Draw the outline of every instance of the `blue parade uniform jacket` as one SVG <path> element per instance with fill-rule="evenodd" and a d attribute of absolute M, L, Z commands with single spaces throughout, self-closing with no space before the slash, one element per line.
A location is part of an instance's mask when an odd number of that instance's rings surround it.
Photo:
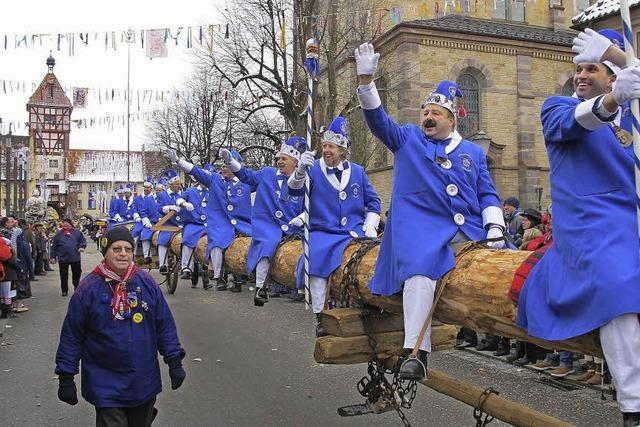
<path fill-rule="evenodd" d="M 170 190 L 160 192 L 157 196 L 158 212 L 161 218 L 166 214 L 161 210 L 166 206 L 176 205 L 177 201 L 181 196 L 181 193 L 176 193 Z M 182 217 L 184 209 L 181 209 L 181 211 L 174 214 L 165 224 L 167 226 L 183 227 L 183 219 Z M 169 231 L 160 231 L 158 238 L 158 245 L 168 246 L 174 233 Z"/>
<path fill-rule="evenodd" d="M 157 194 L 153 193 L 149 195 L 144 197 L 144 206 L 143 211 L 145 215 L 140 214 L 142 218 L 148 218 L 151 223 L 155 225 L 161 217 L 160 212 L 160 207 L 158 204 L 158 199 Z M 143 226 L 141 233 L 141 240 L 151 240 L 153 235 L 154 231 Z"/>
<path fill-rule="evenodd" d="M 133 313 L 140 313 L 143 317 L 141 323 L 136 323 L 131 319 L 115 320 L 111 307 L 113 293 L 110 284 L 93 271 L 82 280 L 71 299 L 63 325 L 55 361 L 57 374 L 76 375 L 81 361 L 82 395 L 88 402 L 97 407 L 133 407 L 145 403 L 162 391 L 158 358 L 158 352 L 163 356 L 165 361 L 186 356 L 179 341 L 173 317 L 160 289 L 148 272 L 138 269 L 127 285 L 130 301 L 137 298 L 137 306 L 131 309 Z"/>
<path fill-rule="evenodd" d="M 184 223 L 184 227 L 182 233 L 182 243 L 192 249 L 196 247 L 199 239 L 207 233 L 206 227 L 207 227 L 205 208 L 208 204 L 207 199 L 207 190 L 192 187 L 183 192 L 182 197 L 186 202 L 193 204 L 194 210 L 190 212 L 183 208 L 181 212 Z"/>
<path fill-rule="evenodd" d="M 344 161 L 340 182 L 334 174 L 328 174 L 324 158 L 315 161 L 309 172 L 311 185 L 310 194 L 311 207 L 310 212 L 309 256 L 310 260 L 309 275 L 326 278 L 340 265 L 345 248 L 353 239 L 366 236 L 362 228 L 366 214 L 370 212 L 380 214 L 380 199 L 377 193 L 369 181 L 364 169 L 359 165 Z M 296 276 L 298 287 L 304 287 L 304 260 L 302 255 L 298 263 Z M 290 193 L 303 196 L 304 190 L 290 190 Z"/>
<path fill-rule="evenodd" d="M 60 263 L 68 263 L 79 262 L 81 259 L 79 248 L 86 248 L 87 244 L 85 237 L 78 229 L 72 229 L 70 236 L 66 236 L 62 230 L 59 230 L 51 241 L 50 250 L 50 258 L 55 258 Z"/>
<path fill-rule="evenodd" d="M 255 191 L 255 187 L 250 186 L 241 182 L 236 178 L 226 181 L 227 191 L 227 203 L 233 207 L 228 213 L 231 222 L 234 226 L 237 232 L 246 236 L 251 236 L 251 214 L 252 210 L 251 199 L 251 193 Z"/>
<path fill-rule="evenodd" d="M 428 139 L 420 127 L 412 124 L 400 126 L 388 116 L 379 102 L 372 108 L 364 102 L 360 87 L 359 94 L 366 121 L 373 134 L 394 153 L 393 185 L 388 217 L 374 274 L 369 284 L 372 293 L 386 296 L 400 292 L 405 281 L 415 275 L 423 275 L 435 280 L 440 278 L 455 266 L 455 257 L 449 243 L 459 231 L 472 241 L 486 238 L 483 215 L 487 212 L 497 213 L 502 223 L 500 201 L 487 168 L 486 157 L 480 146 L 461 138 L 457 131 L 450 135 L 451 140 L 439 141 Z M 436 161 L 436 154 L 449 160 L 440 164 Z"/>
<path fill-rule="evenodd" d="M 199 182 L 206 186 L 208 190 L 207 201 L 204 210 L 207 217 L 207 255 L 214 248 L 226 249 L 233 241 L 235 237 L 234 227 L 228 215 L 228 205 L 225 194 L 226 186 L 221 175 L 217 173 L 211 173 L 195 166 L 188 172 Z"/>
<path fill-rule="evenodd" d="M 247 262 L 247 273 L 251 274 L 260 260 L 265 257 L 271 260 L 283 236 L 287 236 L 301 233 L 301 228 L 288 226 L 288 222 L 303 211 L 303 197 L 289 194 L 286 179 L 289 177 L 282 174 L 274 167 L 265 167 L 258 171 L 254 171 L 243 167 L 235 175 L 245 184 L 256 187 L 256 195 L 252 212 L 251 222 L 252 230 L 252 240 L 248 251 Z"/>
<path fill-rule="evenodd" d="M 119 197 L 114 197 L 110 200 L 109 211 L 109 218 L 108 222 L 110 227 L 117 224 L 119 223 L 113 218 L 118 214 L 124 221 L 125 210 L 124 199 Z"/>
<path fill-rule="evenodd" d="M 132 194 L 131 196 L 128 200 L 126 199 L 122 199 L 122 203 L 124 207 L 124 215 L 122 217 L 125 222 L 131 221 L 135 218 L 133 218 L 133 213 L 135 212 L 135 208 L 134 204 L 135 198 Z"/>
<path fill-rule="evenodd" d="M 550 165 L 551 196 L 553 204 L 553 244 L 529 275 L 520 295 L 517 320 L 517 326 L 527 329 L 529 335 L 549 340 L 562 340 L 588 333 L 625 313 L 640 313 L 640 248 L 637 229 L 633 150 L 632 146 L 625 148 L 618 141 L 610 124 L 599 119 L 595 109 L 596 98 L 582 102 L 576 98 L 555 96 L 546 100 L 541 109 L 542 126 Z M 629 118 L 622 116 L 622 125 L 628 129 Z"/>
<path fill-rule="evenodd" d="M 131 215 L 134 220 L 138 215 L 141 219 L 146 216 L 144 198 L 147 196 L 141 195 L 136 195 L 133 200 Z M 141 222 L 136 222 L 133 227 L 132 232 L 132 236 L 135 238 L 140 238 L 141 234 L 144 227 Z"/>

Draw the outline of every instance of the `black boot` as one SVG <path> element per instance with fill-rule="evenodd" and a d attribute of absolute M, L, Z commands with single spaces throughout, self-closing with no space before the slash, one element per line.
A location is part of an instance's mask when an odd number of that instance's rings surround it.
<path fill-rule="evenodd" d="M 218 278 L 217 281 L 216 289 L 219 291 L 223 291 L 228 289 L 227 285 L 224 279 L 220 278 Z"/>
<path fill-rule="evenodd" d="M 623 427 L 633 427 L 640 426 L 640 412 L 627 412 L 623 413 Z"/>
<path fill-rule="evenodd" d="M 264 288 L 257 288 L 254 297 L 254 305 L 257 306 L 262 306 L 266 303 L 268 302 L 268 293 L 266 289 Z"/>
<path fill-rule="evenodd" d="M 159 273 L 162 275 L 167 275 L 169 271 L 167 266 L 165 265 L 161 265 L 159 268 Z"/>
<path fill-rule="evenodd" d="M 144 264 L 151 264 L 152 262 L 152 258 L 150 257 L 145 257 L 144 260 Z"/>
<path fill-rule="evenodd" d="M 316 329 L 315 333 L 317 338 L 318 337 L 327 336 L 328 334 L 324 329 L 321 322 L 321 313 L 316 313 L 316 321 L 317 319 Z"/>
<path fill-rule="evenodd" d="M 11 305 L 7 306 L 6 304 L 2 304 L 0 307 L 0 319 L 7 319 L 10 306 Z"/>
<path fill-rule="evenodd" d="M 501 338 L 499 342 L 498 343 L 496 351 L 492 352 L 494 356 L 504 356 L 509 355 L 510 351 L 510 340 L 507 338 Z"/>
<path fill-rule="evenodd" d="M 498 337 L 493 335 L 489 335 L 487 334 L 485 338 L 476 346 L 476 350 L 481 351 L 493 351 L 497 350 L 498 342 Z"/>
<path fill-rule="evenodd" d="M 425 379 L 427 375 L 427 359 L 428 353 L 422 349 L 418 351 L 417 357 L 411 357 L 412 349 L 404 349 L 404 353 L 408 355 L 400 367 L 398 374 L 398 377 L 403 380 L 411 380 L 420 381 Z"/>
<path fill-rule="evenodd" d="M 181 271 L 180 275 L 180 279 L 190 279 L 191 277 L 191 270 L 187 268 L 183 268 Z"/>
<path fill-rule="evenodd" d="M 525 346 L 524 342 L 520 341 L 516 341 L 516 346 L 515 351 L 511 353 L 506 357 L 506 361 L 510 363 L 512 363 L 519 359 L 525 355 Z"/>

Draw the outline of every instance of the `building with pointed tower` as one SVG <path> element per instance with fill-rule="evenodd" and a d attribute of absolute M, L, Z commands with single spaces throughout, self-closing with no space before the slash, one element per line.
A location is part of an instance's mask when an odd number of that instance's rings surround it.
<path fill-rule="evenodd" d="M 46 61 L 48 70 L 42 81 L 27 103 L 27 110 L 29 114 L 29 134 L 33 155 L 31 188 L 39 188 L 42 195 L 47 190 L 47 199 L 50 205 L 60 212 L 65 209 L 66 181 L 66 153 L 69 148 L 69 144 L 72 104 L 54 73 L 55 59 L 50 55 Z"/>
<path fill-rule="evenodd" d="M 169 165 L 159 152 L 140 151 L 130 152 L 130 175 L 127 169 L 127 152 L 112 150 L 70 149 L 70 138 L 73 121 L 71 117 L 74 106 L 54 73 L 55 59 L 50 55 L 46 60 L 47 72 L 40 84 L 27 103 L 29 136 L 30 166 L 28 195 L 36 188 L 59 216 L 77 217 L 81 215 L 88 215 L 92 217 L 104 217 L 112 194 L 118 187 L 127 185 L 128 175 L 134 191 L 141 190 L 144 178 L 148 176 L 159 176 Z"/>

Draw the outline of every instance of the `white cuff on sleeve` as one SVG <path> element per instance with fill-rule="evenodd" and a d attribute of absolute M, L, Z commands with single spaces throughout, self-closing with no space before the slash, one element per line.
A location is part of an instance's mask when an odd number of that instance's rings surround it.
<path fill-rule="evenodd" d="M 483 228 L 486 229 L 489 224 L 494 224 L 500 226 L 503 230 L 506 229 L 504 219 L 503 212 L 501 208 L 496 206 L 489 206 L 482 211 Z"/>
<path fill-rule="evenodd" d="M 194 166 L 193 164 L 183 159 L 179 159 L 181 160 L 178 160 L 177 164 L 184 172 L 189 173 L 190 173 Z"/>
<path fill-rule="evenodd" d="M 380 219 L 380 215 L 376 213 L 372 212 L 368 212 L 365 218 L 364 225 L 364 227 L 372 226 L 375 229 L 377 229 L 379 225 Z"/>
<path fill-rule="evenodd" d="M 367 110 L 372 110 L 376 109 L 381 106 L 381 101 L 374 82 L 369 83 L 371 84 L 358 86 L 357 91 L 357 95 L 362 109 Z"/>
<path fill-rule="evenodd" d="M 184 202 L 185 204 L 186 200 L 182 198 L 178 198 L 176 201 L 176 206 L 181 206 Z"/>
<path fill-rule="evenodd" d="M 230 163 L 227 165 L 232 172 L 237 172 L 241 169 L 241 165 L 237 160 L 233 159 L 232 159 Z"/>
<path fill-rule="evenodd" d="M 599 97 L 596 97 L 591 99 L 581 102 L 576 108 L 574 115 L 575 120 L 584 128 L 591 131 L 598 129 L 608 123 L 600 119 L 594 112 L 594 106 Z"/>

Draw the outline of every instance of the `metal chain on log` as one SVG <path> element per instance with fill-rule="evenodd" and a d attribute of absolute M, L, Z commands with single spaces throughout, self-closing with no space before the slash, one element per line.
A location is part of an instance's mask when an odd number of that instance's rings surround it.
<path fill-rule="evenodd" d="M 487 398 L 488 398 L 491 393 L 498 395 L 500 393 L 491 388 L 486 388 L 481 395 L 479 399 L 478 405 L 474 408 L 473 415 L 476 420 L 476 424 L 475 427 L 484 427 L 494 420 L 494 417 L 484 413 L 483 408 Z M 484 419 L 482 418 L 484 414 Z"/>

